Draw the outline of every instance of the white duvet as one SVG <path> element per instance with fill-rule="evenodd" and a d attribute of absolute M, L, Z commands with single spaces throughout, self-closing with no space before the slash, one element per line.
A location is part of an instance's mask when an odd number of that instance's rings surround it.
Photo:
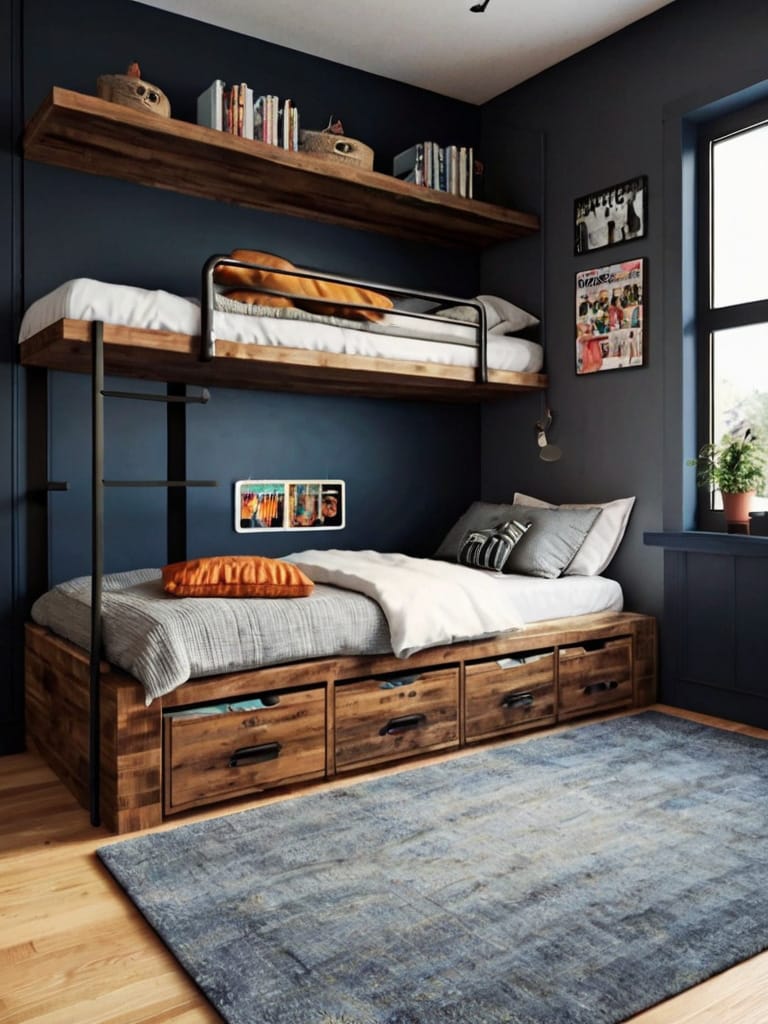
<path fill-rule="evenodd" d="M 406 657 L 422 649 L 469 639 L 487 637 L 523 627 L 524 620 L 519 610 L 519 600 L 512 588 L 502 586 L 506 577 L 455 564 L 407 556 L 403 554 L 331 549 L 306 551 L 286 556 L 315 582 L 333 585 L 362 593 L 376 600 L 382 609 L 389 625 L 393 653 L 400 657 Z"/>

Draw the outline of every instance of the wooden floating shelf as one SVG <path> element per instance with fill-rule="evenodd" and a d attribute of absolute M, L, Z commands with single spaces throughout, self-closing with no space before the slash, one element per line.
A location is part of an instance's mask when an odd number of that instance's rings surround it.
<path fill-rule="evenodd" d="M 28 159 L 238 205 L 430 243 L 481 247 L 534 234 L 540 229 L 537 216 L 422 187 L 376 172 L 359 169 L 326 158 L 288 151 L 264 143 L 232 136 L 220 131 L 134 109 L 77 92 L 55 87 L 30 121 L 24 134 L 24 155 Z"/>

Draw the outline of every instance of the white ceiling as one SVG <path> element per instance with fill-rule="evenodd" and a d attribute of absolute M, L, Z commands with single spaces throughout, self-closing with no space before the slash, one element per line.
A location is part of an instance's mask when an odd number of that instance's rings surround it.
<path fill-rule="evenodd" d="M 669 3 L 674 0 L 490 0 L 484 13 L 471 13 L 472 0 L 325 0 L 138 0 L 149 5 L 465 101 L 478 105 Z"/>

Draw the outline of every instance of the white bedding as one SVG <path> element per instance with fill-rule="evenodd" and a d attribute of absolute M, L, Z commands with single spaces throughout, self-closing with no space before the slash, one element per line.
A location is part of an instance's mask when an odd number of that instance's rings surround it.
<path fill-rule="evenodd" d="M 351 589 L 374 599 L 382 609 L 388 623 L 392 649 L 397 657 L 406 657 L 426 648 L 474 638 L 478 639 L 521 628 L 524 622 L 518 603 L 510 588 L 498 587 L 495 575 L 457 564 L 391 553 L 333 549 L 304 551 L 287 557 L 315 582 Z"/>
<path fill-rule="evenodd" d="M 232 312 L 215 312 L 214 326 L 216 337 L 236 342 L 319 351 L 466 366 L 475 366 L 474 327 L 451 320 L 423 321 L 397 313 L 386 314 L 383 322 L 374 325 L 328 317 L 307 319 L 293 316 L 261 317 Z M 194 336 L 200 334 L 200 311 L 197 301 L 167 292 L 106 283 L 87 278 L 79 278 L 67 282 L 31 304 L 23 318 L 19 338 L 20 343 L 60 319 L 101 320 L 110 324 L 176 332 Z M 501 324 L 488 333 L 488 364 L 490 368 L 516 372 L 538 372 L 543 366 L 543 349 L 537 343 L 503 334 Z"/>
<path fill-rule="evenodd" d="M 623 595 L 618 582 L 601 577 L 562 577 L 555 580 L 497 573 L 433 559 L 415 558 L 397 553 L 330 549 L 305 551 L 285 556 L 315 582 L 354 591 L 374 599 L 383 611 L 389 627 L 392 650 L 400 658 L 430 647 L 492 636 L 521 628 L 527 623 L 552 618 L 603 611 L 620 611 L 623 606 Z"/>

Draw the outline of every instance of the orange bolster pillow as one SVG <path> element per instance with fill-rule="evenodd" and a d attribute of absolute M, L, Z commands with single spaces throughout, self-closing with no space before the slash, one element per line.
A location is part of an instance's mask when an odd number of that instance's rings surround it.
<path fill-rule="evenodd" d="M 376 310 L 356 309 L 347 303 L 362 303 L 384 310 L 393 308 L 392 300 L 377 292 L 355 286 L 309 278 L 297 278 L 278 272 L 297 268 L 288 261 L 272 254 L 239 249 L 232 252 L 231 257 L 246 262 L 261 264 L 273 269 L 262 270 L 245 267 L 221 266 L 215 270 L 214 278 L 217 283 L 243 288 L 272 289 L 290 294 L 296 306 L 317 313 L 374 321 L 380 320 L 384 315 Z"/>
<path fill-rule="evenodd" d="M 315 584 L 295 565 L 279 560 L 257 556 L 214 556 L 175 563 L 165 566 L 162 571 L 163 585 L 165 591 L 177 597 L 261 597 L 272 598 L 309 596 Z"/>

